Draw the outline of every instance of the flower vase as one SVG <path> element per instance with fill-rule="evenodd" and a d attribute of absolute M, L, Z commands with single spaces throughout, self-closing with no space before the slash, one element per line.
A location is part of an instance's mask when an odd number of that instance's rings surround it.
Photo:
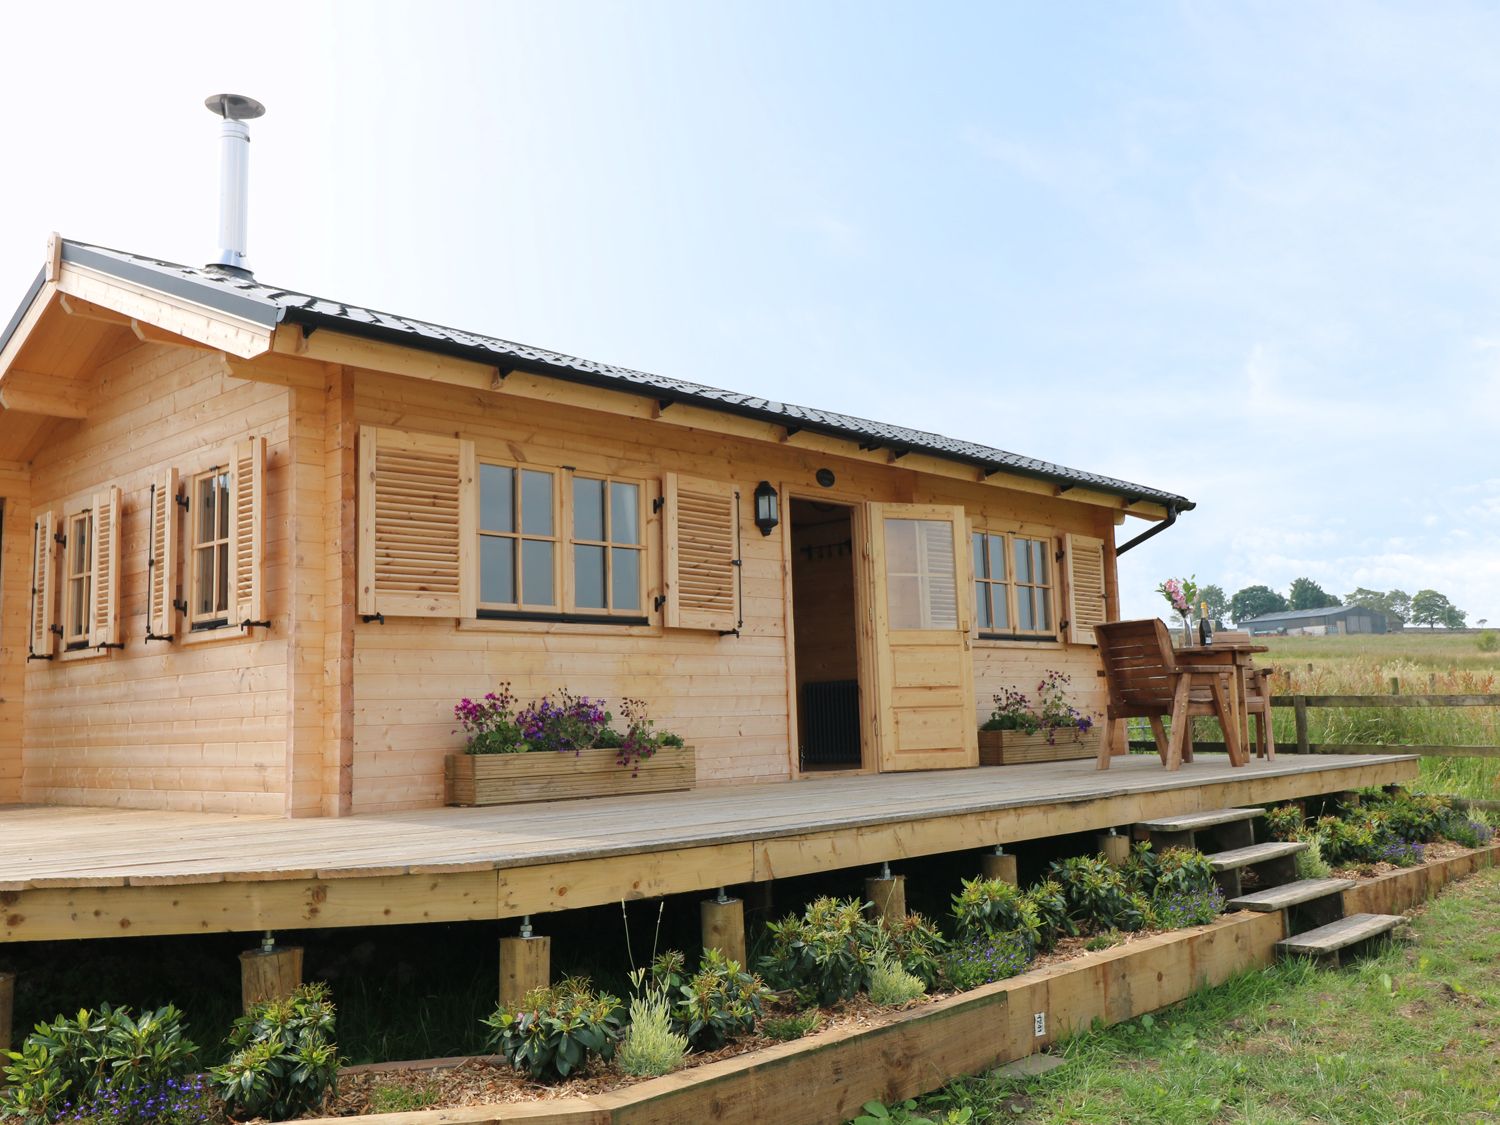
<path fill-rule="evenodd" d="M 1190 617 L 1185 614 L 1182 617 L 1182 647 L 1191 647 L 1194 643 L 1193 631 Z"/>

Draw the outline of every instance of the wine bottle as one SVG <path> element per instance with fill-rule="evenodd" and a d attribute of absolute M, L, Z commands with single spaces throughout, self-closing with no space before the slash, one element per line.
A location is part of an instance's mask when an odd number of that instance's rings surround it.
<path fill-rule="evenodd" d="M 1213 630 L 1209 617 L 1207 603 L 1202 603 L 1200 608 L 1199 635 L 1200 645 L 1211 645 L 1213 638 Z"/>

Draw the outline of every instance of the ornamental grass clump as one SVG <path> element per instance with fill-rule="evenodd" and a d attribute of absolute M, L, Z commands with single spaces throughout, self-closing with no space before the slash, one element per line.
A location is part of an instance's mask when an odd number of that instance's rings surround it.
<path fill-rule="evenodd" d="M 335 1038 L 335 1009 L 326 985 L 320 982 L 300 986 L 291 996 L 260 1002 L 236 1020 L 227 1041 L 232 1053 L 227 1061 L 209 1072 L 211 1083 L 232 1117 L 264 1117 L 277 1122 L 318 1110 L 328 1095 L 335 1091 L 339 1060 Z"/>
<path fill-rule="evenodd" d="M 921 979 L 904 969 L 898 960 L 886 953 L 879 956 L 871 972 L 869 995 L 871 1002 L 883 1007 L 893 1007 L 905 1004 L 926 994 L 926 987 Z"/>
<path fill-rule="evenodd" d="M 654 1077 L 668 1073 L 681 1065 L 689 1046 L 687 1036 L 674 1032 L 671 1005 L 663 988 L 653 985 L 644 989 L 631 1001 L 627 1026 L 617 1054 L 619 1066 L 624 1073 L 635 1076 Z M 636 973 L 632 977 L 639 989 L 642 974 Z"/>
<path fill-rule="evenodd" d="M 553 1083 L 585 1070 L 592 1059 L 612 1060 L 622 1034 L 619 999 L 606 993 L 596 993 L 585 978 L 566 978 L 555 985 L 529 992 L 514 1011 L 501 1007 L 482 1022 L 491 1029 L 488 1039 L 489 1046 L 534 1081 Z"/>
<path fill-rule="evenodd" d="M 16 1051 L 6 1052 L 5 1085 L 0 1088 L 0 1115 L 13 1116 L 30 1125 L 59 1120 L 102 1121 L 115 1125 L 141 1125 L 167 1119 L 163 1114 L 176 1111 L 181 1084 L 194 1063 L 198 1048 L 186 1036 L 181 1013 L 171 1005 L 133 1017 L 129 1008 L 102 1004 L 98 1010 L 81 1009 L 74 1017 L 61 1016 L 49 1024 L 39 1024 Z"/>

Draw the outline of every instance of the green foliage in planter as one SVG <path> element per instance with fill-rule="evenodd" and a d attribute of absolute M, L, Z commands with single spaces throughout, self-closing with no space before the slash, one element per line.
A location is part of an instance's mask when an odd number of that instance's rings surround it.
<path fill-rule="evenodd" d="M 1321 842 L 1321 848 L 1324 858 L 1333 866 L 1375 862 L 1383 849 L 1385 842 L 1370 824 L 1343 820 L 1336 816 L 1323 816 L 1316 821 L 1315 830 Z"/>
<path fill-rule="evenodd" d="M 1024 936 L 1013 930 L 994 933 L 982 932 L 954 944 L 946 955 L 944 966 L 945 977 L 955 989 L 966 990 L 1015 975 L 1025 969 L 1031 958 L 1031 948 Z"/>
<path fill-rule="evenodd" d="M 1157 880 L 1150 892 L 1154 895 L 1168 893 L 1206 892 L 1217 885 L 1211 860 L 1203 853 L 1194 849 L 1175 847 L 1166 850 L 1159 856 Z"/>
<path fill-rule="evenodd" d="M 671 1005 L 664 990 L 658 986 L 651 986 L 631 1001 L 629 1012 L 629 1022 L 618 1052 L 619 1066 L 626 1074 L 638 1076 L 658 1076 L 668 1073 L 681 1065 L 689 1046 L 688 1037 L 674 1031 Z"/>
<path fill-rule="evenodd" d="M 773 994 L 758 975 L 743 971 L 740 964 L 716 949 L 704 950 L 697 972 L 690 976 L 685 975 L 683 954 L 674 950 L 658 955 L 651 967 L 652 984 L 667 997 L 674 1026 L 696 1050 L 711 1051 L 719 1049 L 735 1038 L 751 1032 Z"/>
<path fill-rule="evenodd" d="M 788 1041 L 801 1038 L 814 1031 L 821 1025 L 822 1019 L 821 1013 L 814 1007 L 788 1016 L 767 1018 L 763 1023 L 762 1030 L 768 1037 L 780 1041 Z"/>
<path fill-rule="evenodd" d="M 925 995 L 926 987 L 921 979 L 909 972 L 890 953 L 879 957 L 871 972 L 869 995 L 871 1002 L 884 1007 L 899 1006 Z"/>
<path fill-rule="evenodd" d="M 1070 916 L 1067 899 L 1060 884 L 1056 880 L 1048 879 L 1035 885 L 1025 893 L 1025 897 L 1037 922 L 1036 940 L 1037 948 L 1043 952 L 1052 950 L 1059 938 L 1066 936 L 1077 936 L 1078 930 Z"/>
<path fill-rule="evenodd" d="M 954 918 L 958 935 L 964 939 L 1004 932 L 1018 932 L 1029 947 L 1035 948 L 1039 924 L 1031 904 L 1017 887 L 1005 880 L 977 878 L 962 881 L 961 891 L 952 896 Z"/>
<path fill-rule="evenodd" d="M 1303 812 L 1297 805 L 1285 805 L 1269 809 L 1264 816 L 1269 837 L 1276 841 L 1293 841 L 1304 827 L 1305 819 Z"/>
<path fill-rule="evenodd" d="M 620 1000 L 606 993 L 595 993 L 587 979 L 569 977 L 550 987 L 531 991 L 515 1011 L 499 1008 L 483 1022 L 490 1028 L 489 1045 L 515 1067 L 536 1081 L 556 1082 L 584 1069 L 592 1057 L 611 1060 L 621 1035 Z"/>
<path fill-rule="evenodd" d="M 1128 858 L 1121 870 L 1130 886 L 1141 893 L 1148 896 L 1154 891 L 1159 877 L 1160 860 L 1150 841 L 1139 841 L 1133 844 Z"/>
<path fill-rule="evenodd" d="M 231 1114 L 238 1117 L 265 1117 L 278 1122 L 317 1110 L 335 1086 L 340 1061 L 335 1040 L 335 1010 L 326 984 L 316 982 L 300 986 L 291 996 L 258 1003 L 236 1021 L 227 1040 L 232 1052 L 227 1062 L 210 1070 L 211 1082 Z"/>
<path fill-rule="evenodd" d="M 770 949 L 760 964 L 769 983 L 775 988 L 795 990 L 802 1001 L 828 1007 L 868 988 L 868 982 L 883 936 L 880 926 L 866 918 L 857 899 L 842 900 L 824 896 L 809 904 L 801 917 L 791 914 L 780 922 L 768 923 Z"/>
<path fill-rule="evenodd" d="M 128 1008 L 102 1004 L 97 1011 L 82 1009 L 72 1018 L 60 1016 L 50 1024 L 38 1024 L 19 1050 L 4 1053 L 11 1063 L 3 1069 L 8 1084 L 0 1089 L 0 1113 L 14 1115 L 29 1124 L 56 1120 L 70 1102 L 73 1108 L 120 1103 L 114 1119 L 122 1124 L 160 1120 L 158 1094 L 177 1090 L 176 1080 L 190 1071 L 198 1048 L 186 1037 L 180 1012 L 171 1005 L 133 1017 Z"/>
<path fill-rule="evenodd" d="M 884 927 L 891 953 L 902 969 L 918 978 L 927 989 L 935 988 L 941 977 L 943 956 L 948 943 L 935 925 L 918 912 L 908 914 L 898 922 Z"/>
<path fill-rule="evenodd" d="M 1309 846 L 1303 851 L 1295 854 L 1294 859 L 1296 873 L 1299 879 L 1316 879 L 1327 878 L 1331 873 L 1331 868 L 1323 855 L 1321 837 L 1314 831 L 1303 829 L 1295 839 L 1306 842 Z"/>
<path fill-rule="evenodd" d="M 1080 856 L 1053 862 L 1048 874 L 1059 883 L 1068 904 L 1069 915 L 1082 931 L 1089 932 L 1112 929 L 1134 931 L 1144 927 L 1149 910 L 1149 904 L 1145 896 L 1131 887 L 1122 871 L 1113 867 L 1101 856 Z"/>

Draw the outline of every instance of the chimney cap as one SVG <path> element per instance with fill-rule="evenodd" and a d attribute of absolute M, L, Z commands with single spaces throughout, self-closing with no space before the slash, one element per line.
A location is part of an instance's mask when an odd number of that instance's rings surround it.
<path fill-rule="evenodd" d="M 252 98 L 238 94 L 222 93 L 205 98 L 205 106 L 212 112 L 228 120 L 251 120 L 263 116 L 266 111 L 263 104 Z"/>

